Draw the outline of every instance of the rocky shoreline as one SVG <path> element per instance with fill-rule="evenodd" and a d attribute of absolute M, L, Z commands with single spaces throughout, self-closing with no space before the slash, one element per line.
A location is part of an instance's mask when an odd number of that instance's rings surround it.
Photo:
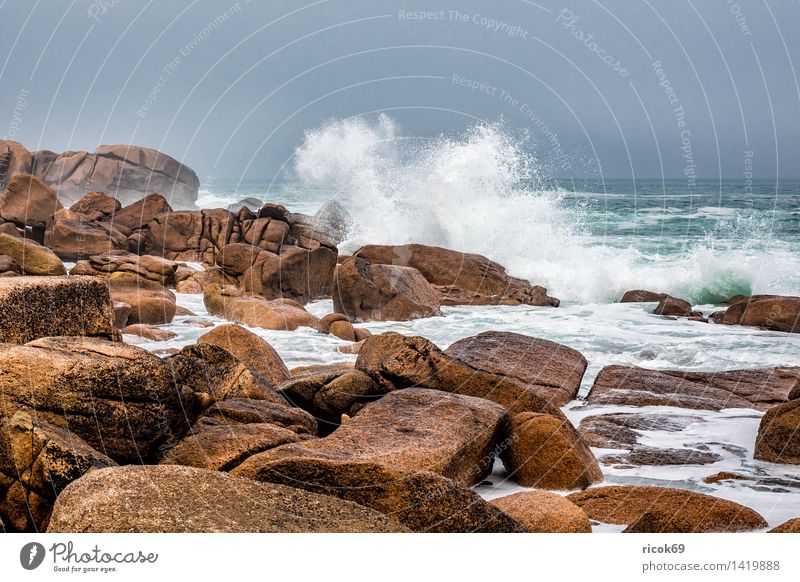
<path fill-rule="evenodd" d="M 800 465 L 800 367 L 704 373 L 606 365 L 595 378 L 586 404 L 627 407 L 624 413 L 588 415 L 575 425 L 563 410 L 577 399 L 588 358 L 571 347 L 517 333 L 489 331 L 459 340 L 443 350 L 425 337 L 367 331 L 364 323 L 435 318 L 448 325 L 441 309 L 459 305 L 558 308 L 560 302 L 542 287 L 513 277 L 487 257 L 418 244 L 395 246 L 367 245 L 347 257 L 337 251 L 348 219 L 345 210 L 331 202 L 313 216 L 297 214 L 277 204 L 231 209 L 174 210 L 164 195 L 151 194 L 126 206 L 103 192 L 89 192 L 65 209 L 58 194 L 35 175 L 18 173 L 10 178 L 0 201 L 0 445 L 0 517 L 4 531 L 105 532 L 247 531 L 482 532 L 589 532 L 594 524 L 616 524 L 631 532 L 717 532 L 766 530 L 768 521 L 751 508 L 710 495 L 659 486 L 604 484 L 604 465 L 700 465 L 714 463 L 714 452 L 641 444 L 641 431 L 675 429 L 701 411 L 748 409 L 763 415 L 754 447 L 756 459 L 786 465 Z M 684 300 L 664 294 L 634 289 L 621 301 L 655 303 L 654 316 L 691 319 L 701 325 L 753 326 L 784 333 L 800 332 L 800 298 L 772 296 L 733 297 L 724 309 L 706 316 Z M 310 328 L 345 341 L 355 363 L 289 369 L 279 353 L 252 328 L 289 331 Z M 208 327 L 194 344 L 154 353 L 123 341 L 123 333 L 165 342 L 177 317 Z M 504 465 L 505 478 L 528 490 L 488 501 L 477 492 L 496 467 L 495 458 Z M 178 305 L 179 294 L 202 294 L 206 313 L 229 323 L 215 326 Z M 306 309 L 310 301 L 332 300 L 333 311 L 320 317 Z M 630 411 L 660 406 L 686 410 L 682 417 Z M 798 531 L 796 519 L 773 531 Z M 595 457 L 597 449 L 615 449 L 616 453 Z"/>

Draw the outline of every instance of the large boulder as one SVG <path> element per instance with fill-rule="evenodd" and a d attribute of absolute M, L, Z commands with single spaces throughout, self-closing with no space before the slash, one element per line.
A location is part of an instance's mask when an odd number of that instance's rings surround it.
<path fill-rule="evenodd" d="M 74 261 L 84 259 L 91 256 L 120 249 L 126 249 L 128 244 L 126 236 L 109 224 L 100 222 L 94 222 L 83 215 L 68 209 L 61 209 L 55 213 L 53 225 L 46 231 L 45 244 L 63 260 Z"/>
<path fill-rule="evenodd" d="M 444 353 L 478 370 L 515 379 L 532 388 L 543 398 L 559 407 L 563 406 L 576 397 L 588 362 L 580 352 L 557 343 L 516 333 L 489 331 L 454 342 Z"/>
<path fill-rule="evenodd" d="M 319 458 L 291 458 L 257 466 L 247 462 L 233 470 L 231 474 L 263 481 L 299 487 L 312 492 L 341 498 L 373 509 L 417 532 L 450 533 L 472 533 L 487 532 L 504 533 L 525 532 L 524 528 L 515 520 L 479 497 L 474 491 L 460 486 L 451 480 L 431 472 L 415 470 L 404 470 L 373 462 L 331 460 Z"/>
<path fill-rule="evenodd" d="M 427 281 L 418 270 L 410 267 L 377 264 L 372 265 L 359 257 L 347 259 L 335 269 L 333 297 L 335 311 L 347 315 L 352 321 L 380 321 L 391 320 L 402 321 L 433 316 L 441 315 L 439 297 L 436 291 Z"/>
<path fill-rule="evenodd" d="M 64 429 L 33 418 L 25 412 L 20 412 L 0 423 L 0 474 L 11 484 L 5 492 L 0 484 L 0 512 L 17 531 L 43 531 L 46 527 L 52 506 L 58 496 L 68 484 L 92 470 L 117 465 L 114 461 L 94 449 L 74 434 Z"/>
<path fill-rule="evenodd" d="M 620 300 L 620 303 L 643 302 L 659 302 L 663 299 L 670 296 L 666 293 L 662 293 L 638 289 L 636 290 L 629 290 L 625 292 Z"/>
<path fill-rule="evenodd" d="M 241 324 L 268 329 L 292 331 L 302 326 L 315 327 L 317 319 L 296 302 L 287 299 L 267 300 L 257 297 L 243 295 L 240 291 L 232 287 L 222 287 L 217 284 L 209 284 L 204 291 L 204 305 L 210 314 Z"/>
<path fill-rule="evenodd" d="M 88 221 L 98 221 L 112 216 L 122 208 L 120 201 L 102 192 L 88 192 L 70 207 L 70 211 L 84 215 Z"/>
<path fill-rule="evenodd" d="M 33 156 L 23 145 L 18 142 L 9 140 L 0 140 L 0 189 L 4 188 L 8 179 L 18 174 L 25 174 L 31 172 L 33 165 Z"/>
<path fill-rule="evenodd" d="M 212 209 L 208 210 L 171 212 L 158 215 L 148 224 L 143 243 L 144 252 L 179 261 L 199 261 L 209 264 L 216 264 L 218 256 L 228 244 L 238 242 L 241 236 L 241 227 L 235 215 L 223 209 Z"/>
<path fill-rule="evenodd" d="M 545 306 L 558 306 L 558 299 L 547 296 L 547 290 L 539 286 L 533 286 L 529 282 L 507 275 L 504 267 L 480 255 L 460 252 L 443 248 L 418 244 L 409 244 L 400 246 L 376 245 L 367 245 L 355 252 L 354 256 L 361 257 L 373 265 L 378 264 L 412 267 L 420 271 L 427 280 L 440 291 L 442 305 L 495 305 L 499 304 L 512 305 L 523 304 Z"/>
<path fill-rule="evenodd" d="M 224 246 L 219 254 L 215 257 L 217 264 L 227 275 L 239 277 L 249 270 L 255 263 L 264 261 L 274 258 L 278 258 L 276 254 L 265 250 L 259 247 L 246 243 L 231 243 Z"/>
<path fill-rule="evenodd" d="M 94 471 L 73 483 L 58 497 L 48 528 L 49 533 L 149 533 L 324 532 L 402 532 L 408 529 L 377 512 L 347 501 L 283 486 L 260 483 L 213 471 L 175 465 L 129 466 Z"/>
<path fill-rule="evenodd" d="M 333 278 L 337 260 L 337 251 L 328 247 L 321 247 L 310 249 L 283 245 L 279 255 L 257 261 L 241 276 L 241 288 L 246 292 L 260 295 L 267 299 L 290 299 L 304 304 L 317 299 L 328 298 L 332 295 Z"/>
<path fill-rule="evenodd" d="M 248 424 L 269 424 L 290 429 L 295 433 L 307 435 L 316 435 L 318 431 L 317 421 L 313 416 L 301 409 L 274 402 L 270 400 L 263 400 L 244 398 L 232 398 L 216 403 L 209 407 L 197 421 L 193 428 L 194 432 L 215 427 Z"/>
<path fill-rule="evenodd" d="M 504 408 L 487 400 L 423 389 L 407 389 L 394 392 L 367 406 L 358 414 L 327 437 L 279 447 L 249 458 L 240 468 L 243 474 L 255 474 L 263 467 L 277 460 L 312 458 L 352 462 L 371 462 L 389 465 L 406 470 L 422 470 L 440 474 L 464 485 L 472 485 L 482 480 L 491 471 L 495 446 L 506 430 L 507 414 Z"/>
<path fill-rule="evenodd" d="M 588 516 L 577 506 L 562 496 L 555 493 L 538 490 L 531 490 L 513 494 L 491 500 L 490 503 L 519 522 L 529 533 L 591 533 L 592 529 Z"/>
<path fill-rule="evenodd" d="M 88 277 L 1 277 L 0 282 L 0 342 L 22 344 L 38 338 L 56 336 L 85 336 L 114 339 L 114 332 L 111 297 L 108 288 L 102 280 Z"/>
<path fill-rule="evenodd" d="M 198 344 L 212 344 L 223 348 L 235 356 L 246 365 L 269 381 L 274 387 L 290 378 L 290 374 L 285 364 L 273 347 L 265 340 L 237 324 L 227 324 L 216 327 L 196 340 Z"/>
<path fill-rule="evenodd" d="M 650 533 L 669 531 L 669 522 L 674 522 L 682 530 L 696 533 L 709 532 L 727 532 L 750 531 L 765 528 L 768 524 L 758 513 L 734 502 L 690 491 L 660 487 L 634 486 L 606 486 L 571 494 L 566 498 L 584 510 L 590 518 L 604 523 L 628 525 L 633 524 L 648 514 L 652 515 L 636 529 L 643 533 L 645 523 L 649 522 L 652 527 Z"/>
<path fill-rule="evenodd" d="M 776 463 L 783 463 L 800 465 L 800 399 L 798 399 L 769 408 L 761 421 L 756 440 L 754 458 Z"/>
<path fill-rule="evenodd" d="M 176 305 L 176 299 L 174 294 L 159 283 L 129 272 L 114 272 L 107 278 L 112 300 L 130 305 L 132 309 L 127 321 L 128 324 L 149 324 L 154 325 L 171 323 L 175 315 Z"/>
<path fill-rule="evenodd" d="M 27 174 L 18 174 L 9 180 L 3 193 L 0 197 L 0 217 L 5 221 L 11 222 L 20 227 L 30 227 L 38 229 L 42 229 L 51 222 L 56 211 L 62 207 L 55 192 L 33 175 Z"/>
<path fill-rule="evenodd" d="M 583 489 L 594 483 L 603 480 L 603 475 L 592 453 L 570 422 L 547 414 L 525 412 L 512 416 L 510 435 L 506 440 L 507 446 L 500 456 L 513 479 L 523 486 L 557 490 Z"/>
<path fill-rule="evenodd" d="M 0 399 L 4 403 L 0 418 L 8 418 L 20 411 L 26 412 L 34 419 L 67 429 L 96 449 L 120 463 L 141 463 L 156 458 L 160 446 L 171 446 L 188 428 L 187 414 L 192 408 L 191 395 L 179 391 L 173 383 L 170 368 L 161 359 L 141 348 L 94 338 L 72 337 L 41 338 L 22 346 L 0 344 Z"/>
<path fill-rule="evenodd" d="M 46 184 L 57 191 L 61 199 L 71 203 L 78 201 L 87 191 L 101 191 L 113 196 L 126 205 L 134 202 L 150 192 L 160 192 L 177 208 L 194 208 L 199 188 L 199 179 L 191 169 L 171 157 L 152 149 L 129 145 L 103 145 L 93 153 L 78 151 L 49 156 L 37 156 L 34 173 Z"/>
<path fill-rule="evenodd" d="M 132 231 L 138 230 L 146 226 L 158 216 L 163 214 L 172 212 L 173 210 L 169 203 L 162 195 L 156 193 L 152 193 L 120 209 L 116 210 L 109 218 L 113 225 Z"/>
<path fill-rule="evenodd" d="M 426 388 L 484 398 L 502 405 L 512 414 L 527 411 L 548 413 L 564 419 L 559 408 L 540 395 L 535 388 L 527 385 L 515 378 L 477 370 L 469 365 L 449 356 L 428 340 L 419 336 L 404 336 L 394 331 L 368 337 L 359 351 L 355 367 L 370 376 L 380 389 L 386 392 L 397 389 L 413 387 Z"/>
<path fill-rule="evenodd" d="M 227 471 L 239 465 L 246 459 L 254 455 L 279 446 L 300 441 L 301 437 L 294 431 L 272 424 L 259 423 L 253 424 L 226 425 L 208 428 L 185 437 L 174 447 L 166 452 L 160 464 L 182 465 L 219 471 Z"/>
<path fill-rule="evenodd" d="M 719 410 L 726 408 L 752 408 L 764 410 L 778 402 L 785 402 L 791 390 L 800 383 L 800 368 L 796 367 L 712 372 L 695 372 L 671 370 L 651 370 L 635 367 L 613 365 L 603 368 L 598 375 L 588 396 L 588 402 L 594 404 L 628 405 L 635 406 L 670 406 L 694 409 Z"/>
<path fill-rule="evenodd" d="M 37 276 L 55 276 L 66 275 L 66 270 L 64 265 L 57 255 L 47 248 L 29 240 L 2 233 L 0 237 L 0 254 L 11 257 L 21 269 L 23 274 Z"/>
<path fill-rule="evenodd" d="M 78 261 L 69 274 L 90 274 L 94 276 L 108 277 L 112 273 L 121 272 L 133 274 L 148 280 L 157 282 L 166 287 L 174 286 L 176 281 L 179 263 L 151 255 L 138 255 L 122 250 L 116 250 L 90 256 L 86 261 Z"/>
<path fill-rule="evenodd" d="M 800 333 L 800 297 L 786 296 L 766 296 L 739 297 L 735 299 L 727 310 L 715 317 L 714 321 L 721 324 L 751 326 L 772 330 L 793 333 Z"/>

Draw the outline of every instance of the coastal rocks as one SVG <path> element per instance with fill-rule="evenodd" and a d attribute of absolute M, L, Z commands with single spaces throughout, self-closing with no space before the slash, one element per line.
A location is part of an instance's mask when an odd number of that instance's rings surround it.
<path fill-rule="evenodd" d="M 180 352 L 167 360 L 173 371 L 176 386 L 182 386 L 198 395 L 206 395 L 205 400 L 220 401 L 230 398 L 243 398 L 265 400 L 283 404 L 283 400 L 275 392 L 268 381 L 241 362 L 227 350 L 213 344 L 194 344 L 183 348 Z"/>
<path fill-rule="evenodd" d="M 720 410 L 726 408 L 752 408 L 764 410 L 776 403 L 785 402 L 792 389 L 800 383 L 800 368 L 778 368 L 755 370 L 736 370 L 716 372 L 691 372 L 647 369 L 623 366 L 607 366 L 600 371 L 588 396 L 588 403 L 641 406 L 656 405 L 711 410 Z"/>
<path fill-rule="evenodd" d="M 147 324 L 154 325 L 171 323 L 175 315 L 176 305 L 175 295 L 161 284 L 128 272 L 113 272 L 106 280 L 113 300 L 131 305 L 131 312 L 127 320 L 127 324 Z"/>
<path fill-rule="evenodd" d="M 244 242 L 269 252 L 277 253 L 285 243 L 289 242 L 290 234 L 290 228 L 287 222 L 281 219 L 263 218 L 249 218 L 241 221 L 242 238 Z"/>
<path fill-rule="evenodd" d="M 111 217 L 123 208 L 120 201 L 102 192 L 88 192 L 69 208 L 70 211 L 84 215 L 88 221 L 98 221 Z"/>
<path fill-rule="evenodd" d="M 283 246 L 280 251 L 280 255 L 257 262 L 241 276 L 240 286 L 244 292 L 260 295 L 269 300 L 276 299 L 290 299 L 304 304 L 317 299 L 331 297 L 334 272 L 337 260 L 337 250 L 326 247 L 320 247 L 313 249 L 307 249 L 294 246 Z"/>
<path fill-rule="evenodd" d="M 770 408 L 761 420 L 756 440 L 754 457 L 757 459 L 777 463 L 782 463 L 800 465 L 800 399 L 796 399 L 789 402 Z"/>
<path fill-rule="evenodd" d="M 47 229 L 45 236 L 45 244 L 59 257 L 64 260 L 73 261 L 81 260 L 93 255 L 120 249 L 127 249 L 128 245 L 127 237 L 108 223 L 96 222 L 83 215 L 68 209 L 61 209 L 55 213 L 52 227 Z"/>
<path fill-rule="evenodd" d="M 27 174 L 19 174 L 14 176 L 9 180 L 3 193 L 0 197 L 0 218 L 21 228 L 30 227 L 40 232 L 51 222 L 56 211 L 62 207 L 55 192 L 33 175 Z"/>
<path fill-rule="evenodd" d="M 520 523 L 529 533 L 591 533 L 592 529 L 588 516 L 579 507 L 560 495 L 544 491 L 534 490 L 521 492 L 491 500 L 490 503 Z"/>
<path fill-rule="evenodd" d="M 730 307 L 714 316 L 715 323 L 730 325 L 752 326 L 777 331 L 792 333 L 800 333 L 800 297 L 758 295 L 750 297 L 738 297 L 732 298 Z"/>
<path fill-rule="evenodd" d="M 621 303 L 638 302 L 659 302 L 663 299 L 670 296 L 665 293 L 659 293 L 646 290 L 630 290 L 625 292 L 619 302 Z"/>
<path fill-rule="evenodd" d="M 512 533 L 526 531 L 518 522 L 481 498 L 472 490 L 459 486 L 451 480 L 434 473 L 415 470 L 404 470 L 373 462 L 342 461 L 319 458 L 291 458 L 257 465 L 246 461 L 230 473 L 257 480 L 296 486 L 312 492 L 341 498 L 375 510 L 417 532 L 446 533 Z"/>
<path fill-rule="evenodd" d="M 112 194 L 124 204 L 133 202 L 150 192 L 163 192 L 176 207 L 187 208 L 194 207 L 199 187 L 199 179 L 191 169 L 166 154 L 147 148 L 130 145 L 106 145 L 100 147 L 93 153 L 79 151 L 56 154 L 49 152 L 35 152 L 34 172 L 40 180 L 58 192 L 60 198 L 71 203 L 80 199 L 88 191 L 100 191 Z"/>
<path fill-rule="evenodd" d="M 158 216 L 173 211 L 172 207 L 161 194 L 151 193 L 114 212 L 110 217 L 110 220 L 115 227 L 126 229 L 129 231 L 136 231 L 145 227 Z"/>
<path fill-rule="evenodd" d="M 491 469 L 495 445 L 506 429 L 507 415 L 503 407 L 482 399 L 422 389 L 407 389 L 394 392 L 365 407 L 347 423 L 325 438 L 280 447 L 249 458 L 239 469 L 246 474 L 258 473 L 261 467 L 278 460 L 315 458 L 348 462 L 368 462 L 379 463 L 410 471 L 423 470 L 439 474 L 460 484 L 469 486 L 481 481 Z"/>
<path fill-rule="evenodd" d="M 260 400 L 244 398 L 231 398 L 214 404 L 204 412 L 193 427 L 194 432 L 214 427 L 244 424 L 268 424 L 287 428 L 298 434 L 316 435 L 318 431 L 316 418 L 308 413 L 298 408 L 292 407 L 266 400 Z"/>
<path fill-rule="evenodd" d="M 535 389 L 514 378 L 480 371 L 444 353 L 430 341 L 420 336 L 404 336 L 395 332 L 387 332 L 367 339 L 360 349 L 355 368 L 367 373 L 379 387 L 385 391 L 413 387 L 426 388 L 484 398 L 502 405 L 512 414 L 529 411 L 545 413 L 564 418 L 559 408 L 540 396 Z"/>
<path fill-rule="evenodd" d="M 643 413 L 612 413 L 585 417 L 580 423 L 578 429 L 583 439 L 589 446 L 601 448 L 618 449 L 636 449 L 638 439 L 642 432 L 655 430 L 670 432 L 682 431 L 693 423 L 702 421 L 702 417 L 688 415 L 680 416 L 663 414 Z"/>
<path fill-rule="evenodd" d="M 719 461 L 723 458 L 715 453 L 709 451 L 686 448 L 681 449 L 675 448 L 662 448 L 643 446 L 636 446 L 628 453 L 607 455 L 600 458 L 600 462 L 605 465 L 628 466 L 655 466 L 678 465 L 682 466 L 711 464 Z"/>
<path fill-rule="evenodd" d="M 0 281 L 0 342 L 24 344 L 38 338 L 57 336 L 86 336 L 113 339 L 114 334 L 111 299 L 108 288 L 102 280 L 86 277 L 2 277 Z"/>
<path fill-rule="evenodd" d="M 230 476 L 224 473 L 174 465 L 128 466 L 95 471 L 72 483 L 59 497 L 55 505 L 48 529 L 49 533 L 156 533 L 313 532 L 404 532 L 406 528 L 375 511 L 334 497 L 314 494 L 290 487 L 260 483 Z"/>
<path fill-rule="evenodd" d="M 94 448 L 121 463 L 141 463 L 153 458 L 160 447 L 187 431 L 186 411 L 192 409 L 191 396 L 176 389 L 168 366 L 159 358 L 140 348 L 93 338 L 71 337 L 38 339 L 23 346 L 0 344 L 0 395 L 5 403 L 2 416 L 7 418 L 20 411 L 26 412 L 35 420 L 52 424 L 70 431 Z"/>
<path fill-rule="evenodd" d="M 419 270 L 427 281 L 436 287 L 441 296 L 440 301 L 442 305 L 515 305 L 558 306 L 558 299 L 547 296 L 547 290 L 506 274 L 504 267 L 480 255 L 465 253 L 438 247 L 416 244 L 398 246 L 378 245 L 367 245 L 355 252 L 354 256 L 362 258 L 372 265 L 380 264 L 410 267 Z"/>
<path fill-rule="evenodd" d="M 342 414 L 353 416 L 366 404 L 383 396 L 386 392 L 378 387 L 368 375 L 360 371 L 351 369 L 310 372 L 298 375 L 277 386 L 277 392 L 290 403 L 309 412 L 319 421 L 321 434 L 328 434 L 339 426 Z"/>
<path fill-rule="evenodd" d="M 238 225 L 233 214 L 224 210 L 211 210 L 168 212 L 156 216 L 147 226 L 144 242 L 144 250 L 146 254 L 151 254 L 178 261 L 195 261 L 215 264 L 215 257 L 224 246 L 238 239 Z"/>
<path fill-rule="evenodd" d="M 559 407 L 563 406 L 576 397 L 588 362 L 580 352 L 557 343 L 516 333 L 489 331 L 457 341 L 445 350 L 445 354 L 462 362 L 477 370 L 515 379 L 532 388 L 544 399 Z"/>
<path fill-rule="evenodd" d="M 106 277 L 113 273 L 120 272 L 133 274 L 148 280 L 157 282 L 166 287 L 174 286 L 180 264 L 152 255 L 144 255 L 140 256 L 123 250 L 116 250 L 90 256 L 84 261 L 78 261 L 69 274 L 80 274 Z"/>
<path fill-rule="evenodd" d="M 5 494 L 0 490 L 0 511 L 13 526 L 16 531 L 40 531 L 45 530 L 51 509 L 58 494 L 70 483 L 92 470 L 117 465 L 114 461 L 94 449 L 68 430 L 35 419 L 23 412 L 18 412 L 3 424 L 0 434 L 0 473 L 13 482 Z"/>
<path fill-rule="evenodd" d="M 222 248 L 221 252 L 216 258 L 217 264 L 226 274 L 237 278 L 247 272 L 256 262 L 265 261 L 278 255 L 246 243 L 230 243 Z"/>
<path fill-rule="evenodd" d="M 221 426 L 208 428 L 184 438 L 164 455 L 160 463 L 187 466 L 218 471 L 228 471 L 255 454 L 283 445 L 299 441 L 300 437 L 296 432 L 271 424 L 259 423 Z"/>
<path fill-rule="evenodd" d="M 335 312 L 346 314 L 352 321 L 384 321 L 388 320 L 401 321 L 441 315 L 438 294 L 418 270 L 408 267 L 378 264 L 373 265 L 362 259 L 357 257 L 346 260 L 335 269 L 333 295 Z"/>
<path fill-rule="evenodd" d="M 700 319 L 703 317 L 701 312 L 696 311 L 692 311 L 692 306 L 688 301 L 670 296 L 666 296 L 661 298 L 658 304 L 652 313 L 658 315 L 676 317 L 696 318 Z"/>
<path fill-rule="evenodd" d="M 274 386 L 290 378 L 288 369 L 278 354 L 268 342 L 237 324 L 226 324 L 215 328 L 197 339 L 197 343 L 202 345 L 211 344 L 216 345 L 226 350 L 235 356 L 243 363 L 266 379 Z"/>
<path fill-rule="evenodd" d="M 166 341 L 177 337 L 177 334 L 168 330 L 159 328 L 153 326 L 142 324 L 134 324 L 121 327 L 121 334 L 134 335 L 153 341 Z"/>
<path fill-rule="evenodd" d="M 603 481 L 603 475 L 593 455 L 576 430 L 567 420 L 554 417 L 550 415 L 527 412 L 512 416 L 510 435 L 507 440 L 508 445 L 501 455 L 503 462 L 513 479 L 525 487 L 566 490 L 587 487 L 593 483 Z"/>
<path fill-rule="evenodd" d="M 24 275 L 41 276 L 55 276 L 66 275 L 66 270 L 61 260 L 49 249 L 30 240 L 16 237 L 3 233 L 0 236 L 0 255 L 5 255 L 13 259 Z"/>
<path fill-rule="evenodd" d="M 317 318 L 306 311 L 302 306 L 291 300 L 283 299 L 268 301 L 259 297 L 246 296 L 234 287 L 222 287 L 217 284 L 210 284 L 204 290 L 204 304 L 209 313 L 236 323 L 268 329 L 292 331 L 302 326 L 315 327 Z"/>
<path fill-rule="evenodd" d="M 653 533 L 677 530 L 697 533 L 706 532 L 727 532 L 750 531 L 765 528 L 768 523 L 753 510 L 733 502 L 689 491 L 659 487 L 629 486 L 607 486 L 571 494 L 566 498 L 582 508 L 591 519 L 605 523 L 629 525 L 637 522 L 647 514 L 655 516 L 637 524 L 636 531 Z M 671 522 L 680 527 L 671 529 L 666 526 Z M 644 527 L 647 522 L 650 527 Z"/>
<path fill-rule="evenodd" d="M 767 533 L 800 533 L 800 518 L 794 518 L 768 531 Z"/>
<path fill-rule="evenodd" d="M 13 276 L 18 276 L 22 274 L 20 266 L 17 263 L 12 257 L 5 255 L 0 255 L 0 276 L 4 277 Z"/>

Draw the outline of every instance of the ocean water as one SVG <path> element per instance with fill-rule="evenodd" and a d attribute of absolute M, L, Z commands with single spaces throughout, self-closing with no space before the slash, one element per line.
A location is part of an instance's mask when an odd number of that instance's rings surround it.
<path fill-rule="evenodd" d="M 568 180 L 553 178 L 525 137 L 513 136 L 497 125 L 476 126 L 459 135 L 426 140 L 405 138 L 391 118 L 333 121 L 307 133 L 286 174 L 271 180 L 219 180 L 204 186 L 198 206 L 222 207 L 247 197 L 285 204 L 291 211 L 312 213 L 332 197 L 342 203 L 352 215 L 351 231 L 339 251 L 351 252 L 363 244 L 420 242 L 483 254 L 507 267 L 510 273 L 544 286 L 563 301 L 561 308 L 513 307 L 445 307 L 443 318 L 362 324 L 374 333 L 390 330 L 425 336 L 443 348 L 457 340 L 488 330 L 512 331 L 556 341 L 581 351 L 590 363 L 578 396 L 585 397 L 601 367 L 615 363 L 653 368 L 706 371 L 800 365 L 800 335 L 663 318 L 650 314 L 653 304 L 616 304 L 624 290 L 642 288 L 682 296 L 708 315 L 731 295 L 757 293 L 800 294 L 800 182 L 716 180 Z M 646 484 L 688 488 L 742 503 L 759 511 L 773 527 L 800 514 L 800 467 L 754 461 L 753 446 L 762 413 L 752 410 L 694 411 L 650 406 L 645 412 L 697 417 L 680 432 L 646 431 L 639 444 L 668 448 L 706 448 L 722 458 L 712 465 L 622 467 L 602 464 L 607 483 Z M 272 344 L 291 367 L 355 359 L 336 350 L 347 342 L 306 329 L 282 332 L 253 329 Z M 187 345 L 208 330 L 196 326 L 198 319 L 224 324 L 206 313 L 199 295 L 178 295 L 179 302 L 198 316 L 178 318 L 170 327 L 180 335 L 172 341 L 156 343 L 126 336 L 126 340 L 154 350 Z M 564 409 L 576 426 L 588 415 L 643 411 L 609 406 L 588 406 L 579 398 Z M 498 464 L 488 483 L 477 488 L 487 499 L 519 490 Z M 723 470 L 743 474 L 749 479 L 706 484 L 702 479 Z M 313 302 L 307 309 L 320 316 L 332 312 L 332 301 Z M 599 457 L 610 451 L 594 450 Z"/>

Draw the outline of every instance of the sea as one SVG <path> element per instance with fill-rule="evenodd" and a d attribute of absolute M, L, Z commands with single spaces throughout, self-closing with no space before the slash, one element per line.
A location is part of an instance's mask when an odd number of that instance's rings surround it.
<path fill-rule="evenodd" d="M 800 335 L 661 317 L 651 314 L 654 304 L 618 304 L 626 289 L 647 289 L 687 299 L 707 316 L 733 295 L 762 293 L 800 295 L 800 180 L 563 178 L 523 139 L 495 123 L 478 125 L 459 134 L 422 139 L 404 136 L 391 118 L 335 120 L 307 132 L 284 172 L 269 178 L 217 180 L 203 185 L 197 206 L 223 208 L 247 198 L 283 204 L 292 211 L 312 214 L 331 198 L 339 201 L 351 214 L 350 231 L 339 252 L 350 253 L 365 243 L 396 244 L 415 242 L 480 253 L 505 266 L 509 273 L 543 286 L 562 301 L 560 308 L 491 306 L 443 308 L 444 316 L 413 321 L 360 324 L 374 333 L 391 330 L 410 335 L 422 335 L 444 349 L 456 340 L 489 330 L 511 331 L 555 341 L 579 350 L 589 361 L 578 399 L 563 408 L 576 427 L 585 416 L 626 412 L 641 412 L 694 418 L 678 432 L 642 431 L 638 444 L 662 448 L 704 450 L 719 454 L 720 460 L 708 465 L 652 466 L 602 465 L 607 484 L 648 484 L 688 489 L 739 502 L 760 512 L 772 527 L 800 515 L 800 467 L 753 460 L 754 443 L 762 413 L 751 409 L 728 409 L 717 412 L 658 407 L 588 406 L 584 400 L 600 368 L 614 364 L 673 370 L 714 371 L 800 365 Z M 336 350 L 346 342 L 302 327 L 294 333 L 252 329 L 275 347 L 289 367 L 355 360 Z M 206 313 L 200 295 L 178 295 L 178 303 L 194 311 L 198 318 L 180 317 L 169 326 L 179 337 L 163 343 L 126 336 L 126 340 L 155 351 L 190 344 L 208 330 L 196 326 L 196 318 L 224 324 Z M 507 478 L 499 461 L 489 479 L 475 489 L 488 499 L 523 490 Z M 721 471 L 736 472 L 746 478 L 708 484 L 702 479 Z M 322 300 L 306 306 L 319 317 L 333 311 L 332 301 Z M 622 527 L 598 524 L 595 531 L 619 531 Z M 594 449 L 598 457 L 615 451 Z"/>

